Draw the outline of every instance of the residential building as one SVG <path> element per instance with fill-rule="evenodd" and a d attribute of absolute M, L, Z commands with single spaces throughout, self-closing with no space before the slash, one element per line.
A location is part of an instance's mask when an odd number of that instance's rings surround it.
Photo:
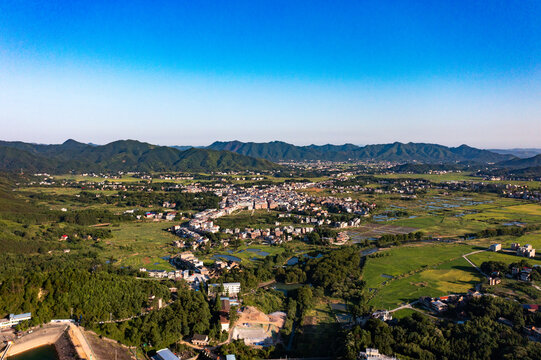
<path fill-rule="evenodd" d="M 392 316 L 390 312 L 386 310 L 378 310 L 373 313 L 372 312 L 372 317 L 384 321 L 388 321 L 392 320 Z"/>
<path fill-rule="evenodd" d="M 209 339 L 207 335 L 195 334 L 194 335 L 191 340 L 192 344 L 200 346 L 204 346 L 208 345 L 209 341 Z"/>
<path fill-rule="evenodd" d="M 209 295 L 210 295 L 215 292 L 215 289 L 221 287 L 219 286 L 223 285 L 223 291 L 219 294 L 222 295 L 227 295 L 231 296 L 236 297 L 238 293 L 240 293 L 241 289 L 241 285 L 239 281 L 235 283 L 211 284 L 208 284 L 208 291 Z"/>
<path fill-rule="evenodd" d="M 396 360 L 398 359 L 394 357 L 390 357 L 383 354 L 380 354 L 378 349 L 368 348 L 366 348 L 365 352 L 360 352 L 359 357 L 359 359 L 376 360 Z"/>
<path fill-rule="evenodd" d="M 500 251 L 502 247 L 501 244 L 491 244 L 489 248 L 490 251 L 494 251 L 495 252 Z"/>

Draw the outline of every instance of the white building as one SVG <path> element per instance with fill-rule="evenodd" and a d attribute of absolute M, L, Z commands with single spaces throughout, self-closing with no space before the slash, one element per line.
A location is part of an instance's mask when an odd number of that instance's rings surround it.
<path fill-rule="evenodd" d="M 490 251 L 494 251 L 495 252 L 500 251 L 502 247 L 501 244 L 491 244 L 489 248 Z"/>
<path fill-rule="evenodd" d="M 11 314 L 9 315 L 8 319 L 4 319 L 0 320 L 0 328 L 12 327 L 13 326 L 17 325 L 23 321 L 30 320 L 31 318 L 31 313 L 24 313 L 22 314 L 17 315 Z"/>
<path fill-rule="evenodd" d="M 239 281 L 235 283 L 211 284 L 208 284 L 208 289 L 209 295 L 213 293 L 215 288 L 219 288 L 221 284 L 222 286 L 223 284 L 223 292 L 221 292 L 221 295 L 226 295 L 233 296 L 235 297 L 241 290 L 241 285 Z"/>

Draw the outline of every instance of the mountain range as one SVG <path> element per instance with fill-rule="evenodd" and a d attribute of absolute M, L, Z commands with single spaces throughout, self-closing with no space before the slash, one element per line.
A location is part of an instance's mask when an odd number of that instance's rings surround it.
<path fill-rule="evenodd" d="M 265 159 L 276 162 L 287 161 L 321 160 L 336 161 L 381 161 L 404 162 L 439 163 L 473 162 L 482 163 L 495 163 L 514 159 L 515 156 L 508 154 L 500 154 L 486 150 L 478 149 L 465 145 L 457 147 L 447 147 L 442 145 L 421 143 L 402 143 L 398 142 L 386 144 L 359 146 L 351 144 L 337 145 L 321 145 L 297 146 L 283 142 L 277 141 L 262 143 L 231 141 L 229 142 L 215 142 L 207 148 L 218 150 L 225 150 L 248 156 Z"/>
<path fill-rule="evenodd" d="M 532 157 L 536 155 L 541 154 L 541 149 L 539 148 L 514 148 L 510 149 L 487 149 L 489 150 L 496 153 L 513 155 L 520 158 L 527 158 Z"/>
<path fill-rule="evenodd" d="M 279 169 L 280 166 L 267 160 L 250 157 L 231 152 L 208 149 L 192 148 L 183 151 L 165 146 L 159 146 L 133 140 L 122 140 L 99 146 L 81 143 L 71 139 L 59 145 L 47 145 L 18 142 L 12 142 L 0 141 L 0 170 L 63 173 L 71 171 L 98 172 L 115 171 L 195 171 L 199 172 L 218 171 L 235 171 L 252 170 L 257 171 Z"/>
<path fill-rule="evenodd" d="M 51 145 L 17 142 L 0 141 L 0 170 L 63 173 L 71 171 L 85 172 L 130 171 L 187 171 L 192 172 L 264 170 L 274 170 L 282 168 L 274 162 L 315 160 L 328 161 L 386 161 L 407 164 L 440 164 L 479 165 L 492 164 L 496 167 L 517 169 L 541 166 L 541 154 L 528 158 L 519 158 L 510 154 L 501 154 L 464 145 L 456 147 L 448 147 L 436 144 L 418 143 L 399 143 L 359 146 L 351 144 L 337 145 L 320 145 L 298 146 L 279 141 L 261 143 L 232 141 L 228 142 L 215 142 L 207 147 L 160 146 L 133 140 L 120 140 L 104 145 L 86 144 L 69 139 L 62 144 Z"/>

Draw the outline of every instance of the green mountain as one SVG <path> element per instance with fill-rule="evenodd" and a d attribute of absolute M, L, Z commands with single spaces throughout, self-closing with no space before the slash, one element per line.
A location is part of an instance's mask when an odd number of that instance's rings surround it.
<path fill-rule="evenodd" d="M 0 170 L 43 172 L 62 173 L 72 171 L 97 172 L 112 171 L 221 171 L 266 170 L 279 169 L 278 165 L 266 160 L 253 158 L 226 151 L 192 148 L 182 151 L 166 146 L 159 146 L 132 140 L 125 140 L 117 141 L 101 146 L 80 143 L 73 140 L 69 140 L 59 145 L 48 145 L 0 141 Z"/>
<path fill-rule="evenodd" d="M 260 143 L 232 141 L 230 142 L 216 142 L 210 145 L 210 149 L 230 151 L 253 157 L 266 159 L 272 161 L 286 161 L 290 160 L 297 161 L 313 160 L 346 161 L 350 160 L 359 161 L 366 161 L 370 160 L 379 161 L 408 162 L 437 163 L 452 163 L 464 161 L 471 161 L 479 163 L 493 163 L 513 159 L 514 156 L 506 154 L 499 154 L 486 150 L 478 149 L 464 145 L 457 147 L 448 147 L 436 144 L 414 143 L 398 143 L 358 146 L 352 144 L 338 145 L 323 145 L 297 146 L 283 142 L 276 141 L 265 143 Z"/>
<path fill-rule="evenodd" d="M 500 162 L 496 165 L 498 166 L 508 168 L 521 169 L 537 167 L 541 166 L 541 154 L 532 157 L 519 159 L 519 158 L 513 159 L 506 161 Z"/>

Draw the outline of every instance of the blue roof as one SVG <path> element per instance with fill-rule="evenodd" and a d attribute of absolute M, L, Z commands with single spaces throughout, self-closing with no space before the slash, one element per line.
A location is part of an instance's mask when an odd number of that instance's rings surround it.
<path fill-rule="evenodd" d="M 10 319 L 13 320 L 17 320 L 25 318 L 29 318 L 31 317 L 31 313 L 22 313 L 24 314 L 13 315 L 15 314 L 10 314 Z"/>
<path fill-rule="evenodd" d="M 157 360 L 179 360 L 179 358 L 172 352 L 169 349 L 165 348 L 167 349 L 162 349 L 158 351 L 156 356 L 157 358 Z"/>
<path fill-rule="evenodd" d="M 230 355 L 226 355 L 226 360 L 236 360 L 236 359 L 235 355 L 231 354 Z"/>

